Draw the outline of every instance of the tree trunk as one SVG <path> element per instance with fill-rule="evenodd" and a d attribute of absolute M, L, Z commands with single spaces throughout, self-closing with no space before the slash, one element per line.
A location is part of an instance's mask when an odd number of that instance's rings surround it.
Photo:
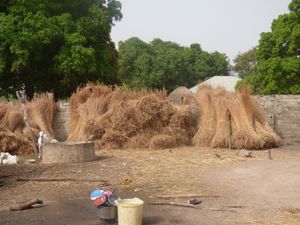
<path fill-rule="evenodd" d="M 28 74 L 20 69 L 18 69 L 17 72 L 17 76 L 19 79 L 22 85 L 24 85 L 25 92 L 27 99 L 28 100 L 32 100 L 34 96 L 34 87 L 32 83 L 29 79 L 29 78 Z"/>
<path fill-rule="evenodd" d="M 24 82 L 26 95 L 28 100 L 32 100 L 34 96 L 34 89 L 32 84 L 29 83 L 31 82 Z"/>

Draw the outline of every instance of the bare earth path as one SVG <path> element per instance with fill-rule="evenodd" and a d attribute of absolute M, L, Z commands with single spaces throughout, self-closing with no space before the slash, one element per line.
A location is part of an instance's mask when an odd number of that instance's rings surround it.
<path fill-rule="evenodd" d="M 85 163 L 58 165 L 34 165 L 22 164 L 15 166 L 0 166 L 0 174 L 13 174 L 17 176 L 27 177 L 78 178 L 106 179 L 117 186 L 123 198 L 137 196 L 148 202 L 171 202 L 186 203 L 189 198 L 177 196 L 194 194 L 199 195 L 202 202 L 198 209 L 183 208 L 171 206 L 159 206 L 145 205 L 143 225 L 207 225 L 231 224 L 244 225 L 255 225 L 259 224 L 270 225 L 296 225 L 300 223 L 300 146 L 280 147 L 273 151 L 274 160 L 268 160 L 266 151 L 254 152 L 254 158 L 241 158 L 236 155 L 237 151 L 219 150 L 192 148 L 182 148 L 159 151 L 129 151 L 125 150 L 103 151 L 96 152 L 100 156 L 96 161 Z M 6 180 L 6 185 L 0 188 L 0 224 L 34 224 L 55 224 L 59 225 L 74 224 L 105 224 L 97 218 L 97 211 L 88 199 L 89 192 L 101 184 L 97 183 L 85 182 L 17 182 L 15 177 Z M 7 207 L 17 202 L 32 198 L 40 198 L 44 200 L 46 206 L 21 212 L 8 212 Z M 175 196 L 167 199 L 161 196 Z"/>

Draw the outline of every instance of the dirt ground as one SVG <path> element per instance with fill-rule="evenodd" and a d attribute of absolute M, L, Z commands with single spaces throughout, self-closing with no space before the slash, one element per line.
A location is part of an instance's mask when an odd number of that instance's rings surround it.
<path fill-rule="evenodd" d="M 47 178 L 103 179 L 116 186 L 122 198 L 139 197 L 146 202 L 144 212 L 143 225 L 150 225 L 209 225 L 273 225 L 293 225 L 300 224 L 300 145 L 280 147 L 272 150 L 273 160 L 268 160 L 268 155 L 266 151 L 255 151 L 252 158 L 243 158 L 238 156 L 236 151 L 208 149 L 195 147 L 170 149 L 157 151 L 135 150 L 127 150 L 97 151 L 97 160 L 91 162 L 56 165 L 26 164 L 24 157 L 21 164 L 10 166 L 0 166 L 0 175 L 13 175 L 5 180 L 5 186 L 0 187 L 0 224 L 12 225 L 17 224 L 54 224 L 61 225 L 76 224 L 93 225 L 105 223 L 98 218 L 96 209 L 88 199 L 89 193 L 97 187 L 103 188 L 103 183 L 99 182 L 68 181 L 50 182 L 17 181 L 17 177 L 34 178 L 40 177 Z M 46 206 L 19 212 L 8 212 L 8 207 L 22 201 L 36 198 L 41 198 Z M 152 202 L 171 203 L 169 202 L 186 203 L 195 196 L 203 202 L 195 209 L 164 205 L 153 205 L 147 204 Z"/>

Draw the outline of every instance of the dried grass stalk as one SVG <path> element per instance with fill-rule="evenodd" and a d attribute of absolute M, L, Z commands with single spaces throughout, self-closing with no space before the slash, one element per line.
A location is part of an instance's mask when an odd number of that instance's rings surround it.
<path fill-rule="evenodd" d="M 197 93 L 196 100 L 198 104 L 199 116 L 198 130 L 193 139 L 193 144 L 200 146 L 208 146 L 218 148 L 228 148 L 230 147 L 238 149 L 244 148 L 249 149 L 261 149 L 278 146 L 281 140 L 280 138 L 267 123 L 264 114 L 259 105 L 250 95 L 249 89 L 245 89 L 240 93 L 236 93 L 228 92 L 220 88 L 212 88 L 204 85 Z"/>
<path fill-rule="evenodd" d="M 32 153 L 33 151 L 29 141 L 31 138 L 25 125 L 23 117 L 23 111 L 20 104 L 16 104 L 0 103 L 0 127 L 2 136 L 0 138 L 0 143 L 3 143 L 1 150 L 6 151 L 14 152 L 15 154 L 19 154 Z M 54 116 L 56 111 L 56 107 L 52 97 L 47 94 L 37 95 L 32 101 L 26 103 L 26 107 L 28 111 L 28 115 L 29 123 L 34 133 L 34 142 L 36 142 L 37 144 L 38 134 L 41 130 L 47 133 L 50 138 L 54 138 L 54 134 L 52 126 Z"/>
<path fill-rule="evenodd" d="M 76 141 L 95 140 L 100 148 L 147 148 L 151 147 L 160 148 L 164 148 L 167 146 L 177 146 L 179 141 L 182 144 L 191 143 L 191 137 L 186 126 L 186 121 L 192 121 L 192 113 L 183 113 L 168 101 L 166 101 L 166 93 L 163 91 L 148 91 L 144 90 L 137 92 L 130 91 L 122 88 L 109 89 L 105 86 L 89 84 L 87 86 L 77 90 L 71 98 L 72 102 L 71 112 L 72 116 L 73 124 L 72 132 L 68 138 L 69 141 Z M 159 135 L 166 135 L 175 134 L 178 129 L 182 133 L 189 133 L 183 135 L 184 143 L 175 135 L 170 139 L 174 143 L 166 145 L 158 140 Z M 165 133 L 167 126 L 170 134 Z M 93 94 L 96 89 L 98 94 Z M 155 135 L 157 138 L 152 140 Z"/>

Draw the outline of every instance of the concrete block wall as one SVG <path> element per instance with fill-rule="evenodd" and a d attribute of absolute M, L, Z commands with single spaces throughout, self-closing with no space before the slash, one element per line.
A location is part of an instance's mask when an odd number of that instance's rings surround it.
<path fill-rule="evenodd" d="M 55 138 L 59 141 L 65 141 L 67 138 L 69 134 L 70 122 L 70 111 L 69 102 L 63 101 L 61 101 L 56 103 L 58 108 L 58 112 L 56 114 L 54 118 L 53 125 L 54 132 L 55 134 Z"/>
<path fill-rule="evenodd" d="M 269 123 L 280 136 L 284 139 L 285 143 L 295 143 L 296 141 L 300 141 L 300 95 L 270 95 L 268 96 L 254 96 L 258 101 L 266 113 L 267 119 Z M 59 110 L 54 119 L 54 131 L 57 140 L 61 141 L 65 141 L 67 138 L 69 133 L 70 119 L 70 111 L 69 102 L 62 101 L 57 103 Z"/>
<path fill-rule="evenodd" d="M 300 141 L 300 95 L 271 95 L 267 96 L 256 96 L 257 100 L 265 111 L 268 120 L 270 124 L 279 135 L 284 139 L 285 143 L 294 143 Z"/>

